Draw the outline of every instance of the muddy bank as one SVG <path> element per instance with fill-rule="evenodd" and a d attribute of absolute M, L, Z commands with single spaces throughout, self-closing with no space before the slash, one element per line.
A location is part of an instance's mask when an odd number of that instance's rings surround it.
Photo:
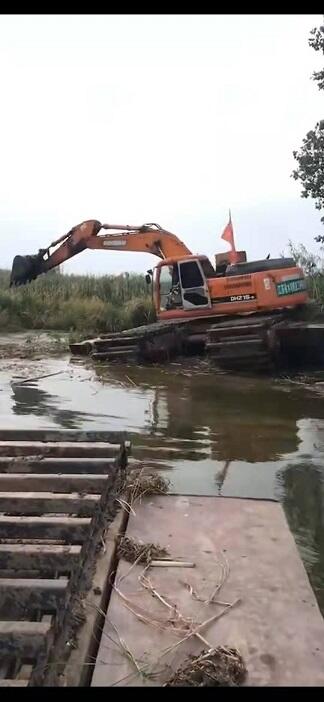
<path fill-rule="evenodd" d="M 42 358 L 45 356 L 55 356 L 64 354 L 69 352 L 69 337 L 67 333 L 55 333 L 48 332 L 34 331 L 32 332 L 24 332 L 5 334 L 0 334 L 0 359 L 7 359 Z"/>

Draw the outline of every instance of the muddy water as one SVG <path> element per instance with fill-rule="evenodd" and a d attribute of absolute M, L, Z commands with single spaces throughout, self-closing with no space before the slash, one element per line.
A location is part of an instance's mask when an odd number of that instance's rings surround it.
<path fill-rule="evenodd" d="M 8 428 L 126 429 L 133 444 L 133 455 L 153 467 L 161 469 L 171 481 L 171 491 L 186 494 L 221 495 L 280 499 L 296 539 L 323 612 L 324 602 L 324 394 L 285 380 L 245 378 L 211 373 L 203 363 L 196 366 L 172 364 L 167 367 L 101 366 L 96 368 L 87 362 L 76 362 L 67 357 L 42 360 L 0 360 L 0 427 Z M 34 376 L 57 373 L 51 377 L 33 381 Z"/>

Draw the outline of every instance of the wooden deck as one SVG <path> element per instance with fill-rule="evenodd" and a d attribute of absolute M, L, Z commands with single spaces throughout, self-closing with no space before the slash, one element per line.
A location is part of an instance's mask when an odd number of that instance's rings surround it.
<path fill-rule="evenodd" d="M 247 686 L 324 686 L 324 622 L 281 507 L 274 502 L 214 497 L 157 496 L 143 500 L 129 520 L 127 535 L 166 547 L 172 557 L 194 562 L 195 568 L 173 567 L 152 567 L 147 572 L 151 586 L 168 602 L 177 605 L 178 611 L 186 618 L 191 617 L 197 625 L 218 614 L 217 618 L 199 632 L 211 646 L 226 645 L 237 647 L 244 657 L 248 671 Z M 160 686 L 190 653 L 199 653 L 205 645 L 196 635 L 177 645 L 184 635 L 172 630 L 171 617 L 174 613 L 138 581 L 144 567 L 120 561 L 115 582 L 109 605 L 92 680 L 92 686 Z M 226 580 L 215 597 L 218 604 L 205 603 L 222 579 Z M 167 647 L 173 647 L 170 653 L 165 654 Z"/>
<path fill-rule="evenodd" d="M 93 660 L 99 628 L 102 621 L 101 611 L 106 607 L 107 591 L 116 548 L 115 532 L 123 529 L 126 515 L 122 510 L 111 523 L 115 513 L 114 505 L 126 467 L 128 450 L 123 433 L 113 432 L 40 431 L 0 430 L 0 687 L 51 685 L 64 682 L 71 685 L 86 685 L 88 678 L 89 660 Z M 77 635 L 77 649 L 65 646 L 75 628 Z M 78 616 L 80 599 L 85 613 L 77 622 L 72 618 Z M 53 667 L 53 660 L 58 661 L 58 650 L 62 663 Z"/>

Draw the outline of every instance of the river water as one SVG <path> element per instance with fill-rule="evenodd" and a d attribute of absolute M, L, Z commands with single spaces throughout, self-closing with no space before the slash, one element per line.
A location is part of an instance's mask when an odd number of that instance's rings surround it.
<path fill-rule="evenodd" d="M 170 489 L 172 493 L 234 496 L 279 499 L 282 504 L 299 548 L 321 608 L 324 614 L 324 389 L 322 395 L 320 383 L 315 391 L 288 379 L 250 378 L 211 372 L 204 362 L 173 363 L 167 366 L 155 367 L 94 365 L 86 361 L 64 357 L 41 360 L 0 359 L 0 428 L 44 428 L 126 430 L 132 443 L 134 457 L 163 472 L 171 482 Z M 57 374 L 40 380 L 31 379 L 50 373 Z"/>

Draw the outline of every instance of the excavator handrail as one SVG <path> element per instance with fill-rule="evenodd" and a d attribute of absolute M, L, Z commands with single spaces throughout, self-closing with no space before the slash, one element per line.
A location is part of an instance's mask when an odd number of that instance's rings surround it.
<path fill-rule="evenodd" d="M 136 231 L 145 231 L 154 227 L 159 231 L 166 231 L 159 224 L 155 223 L 147 223 L 140 225 L 132 226 L 134 225 L 123 225 L 107 224 L 105 223 L 101 225 L 102 229 L 110 230 L 115 229 L 119 231 L 124 230 L 125 232 Z"/>

